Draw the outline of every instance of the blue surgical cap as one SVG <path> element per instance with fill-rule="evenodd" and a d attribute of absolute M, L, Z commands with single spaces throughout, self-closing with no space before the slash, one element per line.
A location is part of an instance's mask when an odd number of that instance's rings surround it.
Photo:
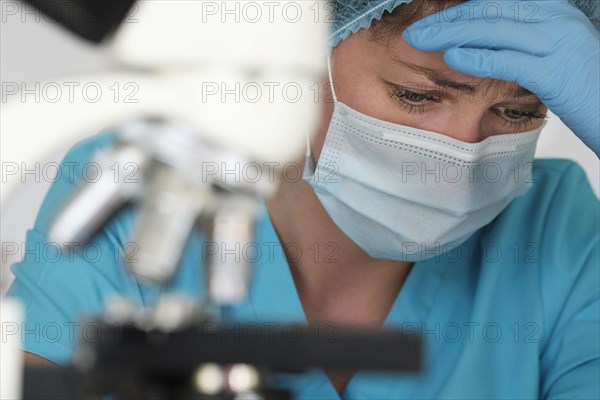
<path fill-rule="evenodd" d="M 332 30 L 329 39 L 329 43 L 331 47 L 337 46 L 339 42 L 345 39 L 351 34 L 356 32 L 362 28 L 368 29 L 374 20 L 380 20 L 385 12 L 390 12 L 400 5 L 414 1 L 412 0 L 331 0 L 333 13 L 332 18 Z M 569 0 L 569 2 L 577 7 L 587 15 L 596 28 L 600 31 L 600 0 Z"/>

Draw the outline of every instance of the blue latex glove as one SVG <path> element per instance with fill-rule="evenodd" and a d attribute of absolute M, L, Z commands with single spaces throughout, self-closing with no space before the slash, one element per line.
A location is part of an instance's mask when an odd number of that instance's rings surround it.
<path fill-rule="evenodd" d="M 525 1 L 492 1 L 485 0 L 462 3 L 412 24 L 403 34 L 404 39 L 412 46 L 422 51 L 445 52 L 445 62 L 455 70 L 470 75 L 513 82 L 531 91 L 577 135 L 599 158 L 600 146 L 600 35 L 585 14 L 565 0 Z"/>

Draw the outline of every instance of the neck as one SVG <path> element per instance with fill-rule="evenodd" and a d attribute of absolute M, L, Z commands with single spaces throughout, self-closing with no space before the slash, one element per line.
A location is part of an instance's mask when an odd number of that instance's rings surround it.
<path fill-rule="evenodd" d="M 322 292 L 330 291 L 336 287 L 356 286 L 357 281 L 376 290 L 383 285 L 403 281 L 414 263 L 372 258 L 340 230 L 331 219 L 309 185 L 302 180 L 291 182 L 283 180 L 276 195 L 267 201 L 267 208 L 276 231 L 283 246 L 289 250 L 287 255 L 291 270 L 297 280 L 296 283 L 311 291 Z"/>

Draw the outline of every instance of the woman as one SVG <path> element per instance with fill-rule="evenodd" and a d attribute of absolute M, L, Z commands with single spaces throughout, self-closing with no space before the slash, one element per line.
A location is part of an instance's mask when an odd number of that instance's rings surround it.
<path fill-rule="evenodd" d="M 277 383 L 292 390 L 298 398 L 598 398 L 600 394 L 599 258 L 598 203 L 583 173 L 574 162 L 556 160 L 531 160 L 548 107 L 598 155 L 599 123 L 598 33 L 583 13 L 566 1 L 517 2 L 401 1 L 336 1 L 329 77 L 331 90 L 324 93 L 324 119 L 309 149 L 303 182 L 284 180 L 277 194 L 266 202 L 255 240 L 287 249 L 258 260 L 250 300 L 231 310 L 231 318 L 396 327 L 420 331 L 425 341 L 425 369 L 421 375 L 372 375 L 361 372 L 314 371 L 303 377 L 278 376 Z M 10 292 L 27 304 L 27 328 L 40 323 L 40 334 L 24 337 L 29 360 L 67 362 L 80 326 L 74 325 L 78 314 L 100 312 L 104 298 L 115 293 L 125 294 L 140 304 L 151 304 L 161 289 L 141 285 L 128 275 L 116 248 L 125 248 L 132 221 L 132 210 L 123 210 L 94 240 L 105 252 L 91 263 L 82 253 L 52 264 L 28 254 L 13 270 L 17 278 Z M 53 186 L 28 237 L 28 246 L 44 246 L 51 216 L 75 185 L 61 180 Z M 197 294 L 202 291 L 197 265 L 202 253 L 198 242 L 190 241 L 171 289 Z M 107 133 L 75 146 L 64 162 L 82 166 L 94 151 L 114 140 Z M 598 14 L 593 2 L 577 3 L 597 22 Z M 59 326 L 59 335 L 43 329 L 53 323 Z M 298 250 L 292 255 L 288 243 Z"/>

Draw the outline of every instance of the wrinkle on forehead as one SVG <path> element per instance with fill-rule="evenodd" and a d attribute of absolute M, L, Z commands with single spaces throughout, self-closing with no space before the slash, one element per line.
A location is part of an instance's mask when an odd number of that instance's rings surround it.
<path fill-rule="evenodd" d="M 443 53 L 431 53 L 425 52 L 412 48 L 400 36 L 385 45 L 386 52 L 391 60 L 395 63 L 417 74 L 424 76 L 433 83 L 441 87 L 445 87 L 460 91 L 469 94 L 473 94 L 488 87 L 493 86 L 501 87 L 508 97 L 521 99 L 529 97 L 537 100 L 537 96 L 527 89 L 520 86 L 513 82 L 504 81 L 491 78 L 485 78 L 464 74 L 449 67 L 443 60 Z M 400 53 L 413 55 L 419 57 L 404 57 Z"/>

